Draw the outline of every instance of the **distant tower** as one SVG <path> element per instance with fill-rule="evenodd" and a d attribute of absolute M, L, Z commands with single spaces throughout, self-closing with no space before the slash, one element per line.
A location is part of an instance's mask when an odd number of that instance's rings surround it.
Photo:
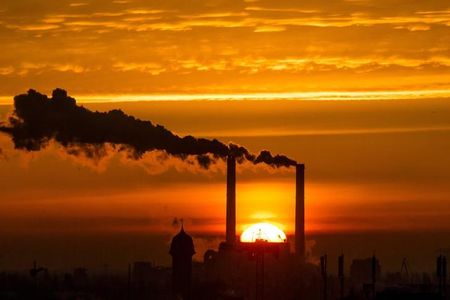
<path fill-rule="evenodd" d="M 298 257 L 300 257 L 303 261 L 305 258 L 305 199 L 304 180 L 304 176 L 305 168 L 304 164 L 296 164 L 296 193 L 295 216 L 295 251 Z"/>
<path fill-rule="evenodd" d="M 226 199 L 227 197 L 226 206 L 226 242 L 229 247 L 233 247 L 236 241 L 236 163 L 235 158 L 230 154 L 227 159 L 227 190 Z"/>
<path fill-rule="evenodd" d="M 338 276 L 340 283 L 340 299 L 344 299 L 344 282 L 345 278 L 344 273 L 344 254 L 341 254 L 338 258 Z"/>
<path fill-rule="evenodd" d="M 191 300 L 191 288 L 192 266 L 192 257 L 195 253 L 192 237 L 187 234 L 184 230 L 183 224 L 180 231 L 176 236 L 173 237 L 171 244 L 169 253 L 172 257 L 172 270 L 173 288 L 174 292 L 177 296 L 181 296 L 181 299 L 186 300 Z"/>

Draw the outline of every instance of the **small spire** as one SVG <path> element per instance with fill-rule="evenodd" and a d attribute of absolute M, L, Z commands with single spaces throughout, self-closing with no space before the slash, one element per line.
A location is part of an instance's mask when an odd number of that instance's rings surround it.
<path fill-rule="evenodd" d="M 184 221 L 182 217 L 180 220 L 181 226 L 181 230 L 179 231 L 184 232 Z"/>

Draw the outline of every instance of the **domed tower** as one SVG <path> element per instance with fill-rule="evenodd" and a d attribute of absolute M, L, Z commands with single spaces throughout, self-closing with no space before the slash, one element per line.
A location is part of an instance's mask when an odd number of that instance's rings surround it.
<path fill-rule="evenodd" d="M 187 300 L 191 299 L 191 287 L 192 265 L 192 257 L 195 253 L 195 251 L 192 237 L 187 234 L 182 225 L 180 232 L 173 237 L 171 244 L 169 253 L 172 257 L 172 271 L 173 289 L 175 294 L 181 296 L 183 300 Z"/>

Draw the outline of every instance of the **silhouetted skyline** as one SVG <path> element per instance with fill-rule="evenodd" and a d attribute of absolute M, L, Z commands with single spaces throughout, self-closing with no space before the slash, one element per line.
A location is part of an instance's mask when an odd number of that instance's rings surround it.
<path fill-rule="evenodd" d="M 0 5 L 0 209 L 0 299 L 82 299 L 297 300 L 448 299 L 447 263 L 450 253 L 450 12 L 447 1 L 399 0 L 234 0 L 156 1 L 134 0 L 1 0 Z"/>

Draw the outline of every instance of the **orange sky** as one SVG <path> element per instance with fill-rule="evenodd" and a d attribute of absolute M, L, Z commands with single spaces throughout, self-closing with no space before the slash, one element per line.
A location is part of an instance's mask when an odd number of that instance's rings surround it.
<path fill-rule="evenodd" d="M 446 1 L 396 0 L 341 0 L 337 1 L 315 0 L 302 1 L 246 0 L 231 1 L 217 0 L 198 0 L 187 3 L 183 0 L 159 1 L 130 0 L 118 1 L 50 0 L 27 1 L 4 0 L 0 4 L 0 39 L 2 43 L 2 55 L 0 59 L 0 96 L 10 96 L 31 87 L 46 91 L 58 86 L 69 89 L 74 95 L 177 93 L 293 92 L 335 90 L 449 90 L 450 42 L 450 7 Z"/>
<path fill-rule="evenodd" d="M 234 142 L 244 145 L 254 152 L 266 149 L 285 154 L 307 165 L 307 230 L 311 232 L 349 232 L 397 230 L 450 230 L 448 202 L 450 198 L 448 186 L 450 161 L 447 154 L 450 144 L 450 100 L 446 99 L 387 101 L 237 101 L 202 101 L 88 104 L 89 108 L 101 110 L 120 108 L 131 114 L 166 126 L 177 134 L 214 137 L 224 142 Z M 104 158 L 96 161 L 70 156 L 58 145 L 52 144 L 43 151 L 32 154 L 14 150 L 9 139 L 1 135 L 2 156 L 0 174 L 2 178 L 2 198 L 3 231 L 30 230 L 58 231 L 71 230 L 91 231 L 172 232 L 171 222 L 174 217 L 185 218 L 192 231 L 222 234 L 224 227 L 225 184 L 224 165 L 218 165 L 206 171 L 174 159 L 159 161 L 158 154 L 149 154 L 139 161 L 127 159 L 125 154 L 110 153 Z M 289 233 L 293 231 L 294 175 L 291 170 L 242 165 L 238 170 L 238 208 L 239 228 L 253 222 L 266 220 L 276 222 Z"/>

